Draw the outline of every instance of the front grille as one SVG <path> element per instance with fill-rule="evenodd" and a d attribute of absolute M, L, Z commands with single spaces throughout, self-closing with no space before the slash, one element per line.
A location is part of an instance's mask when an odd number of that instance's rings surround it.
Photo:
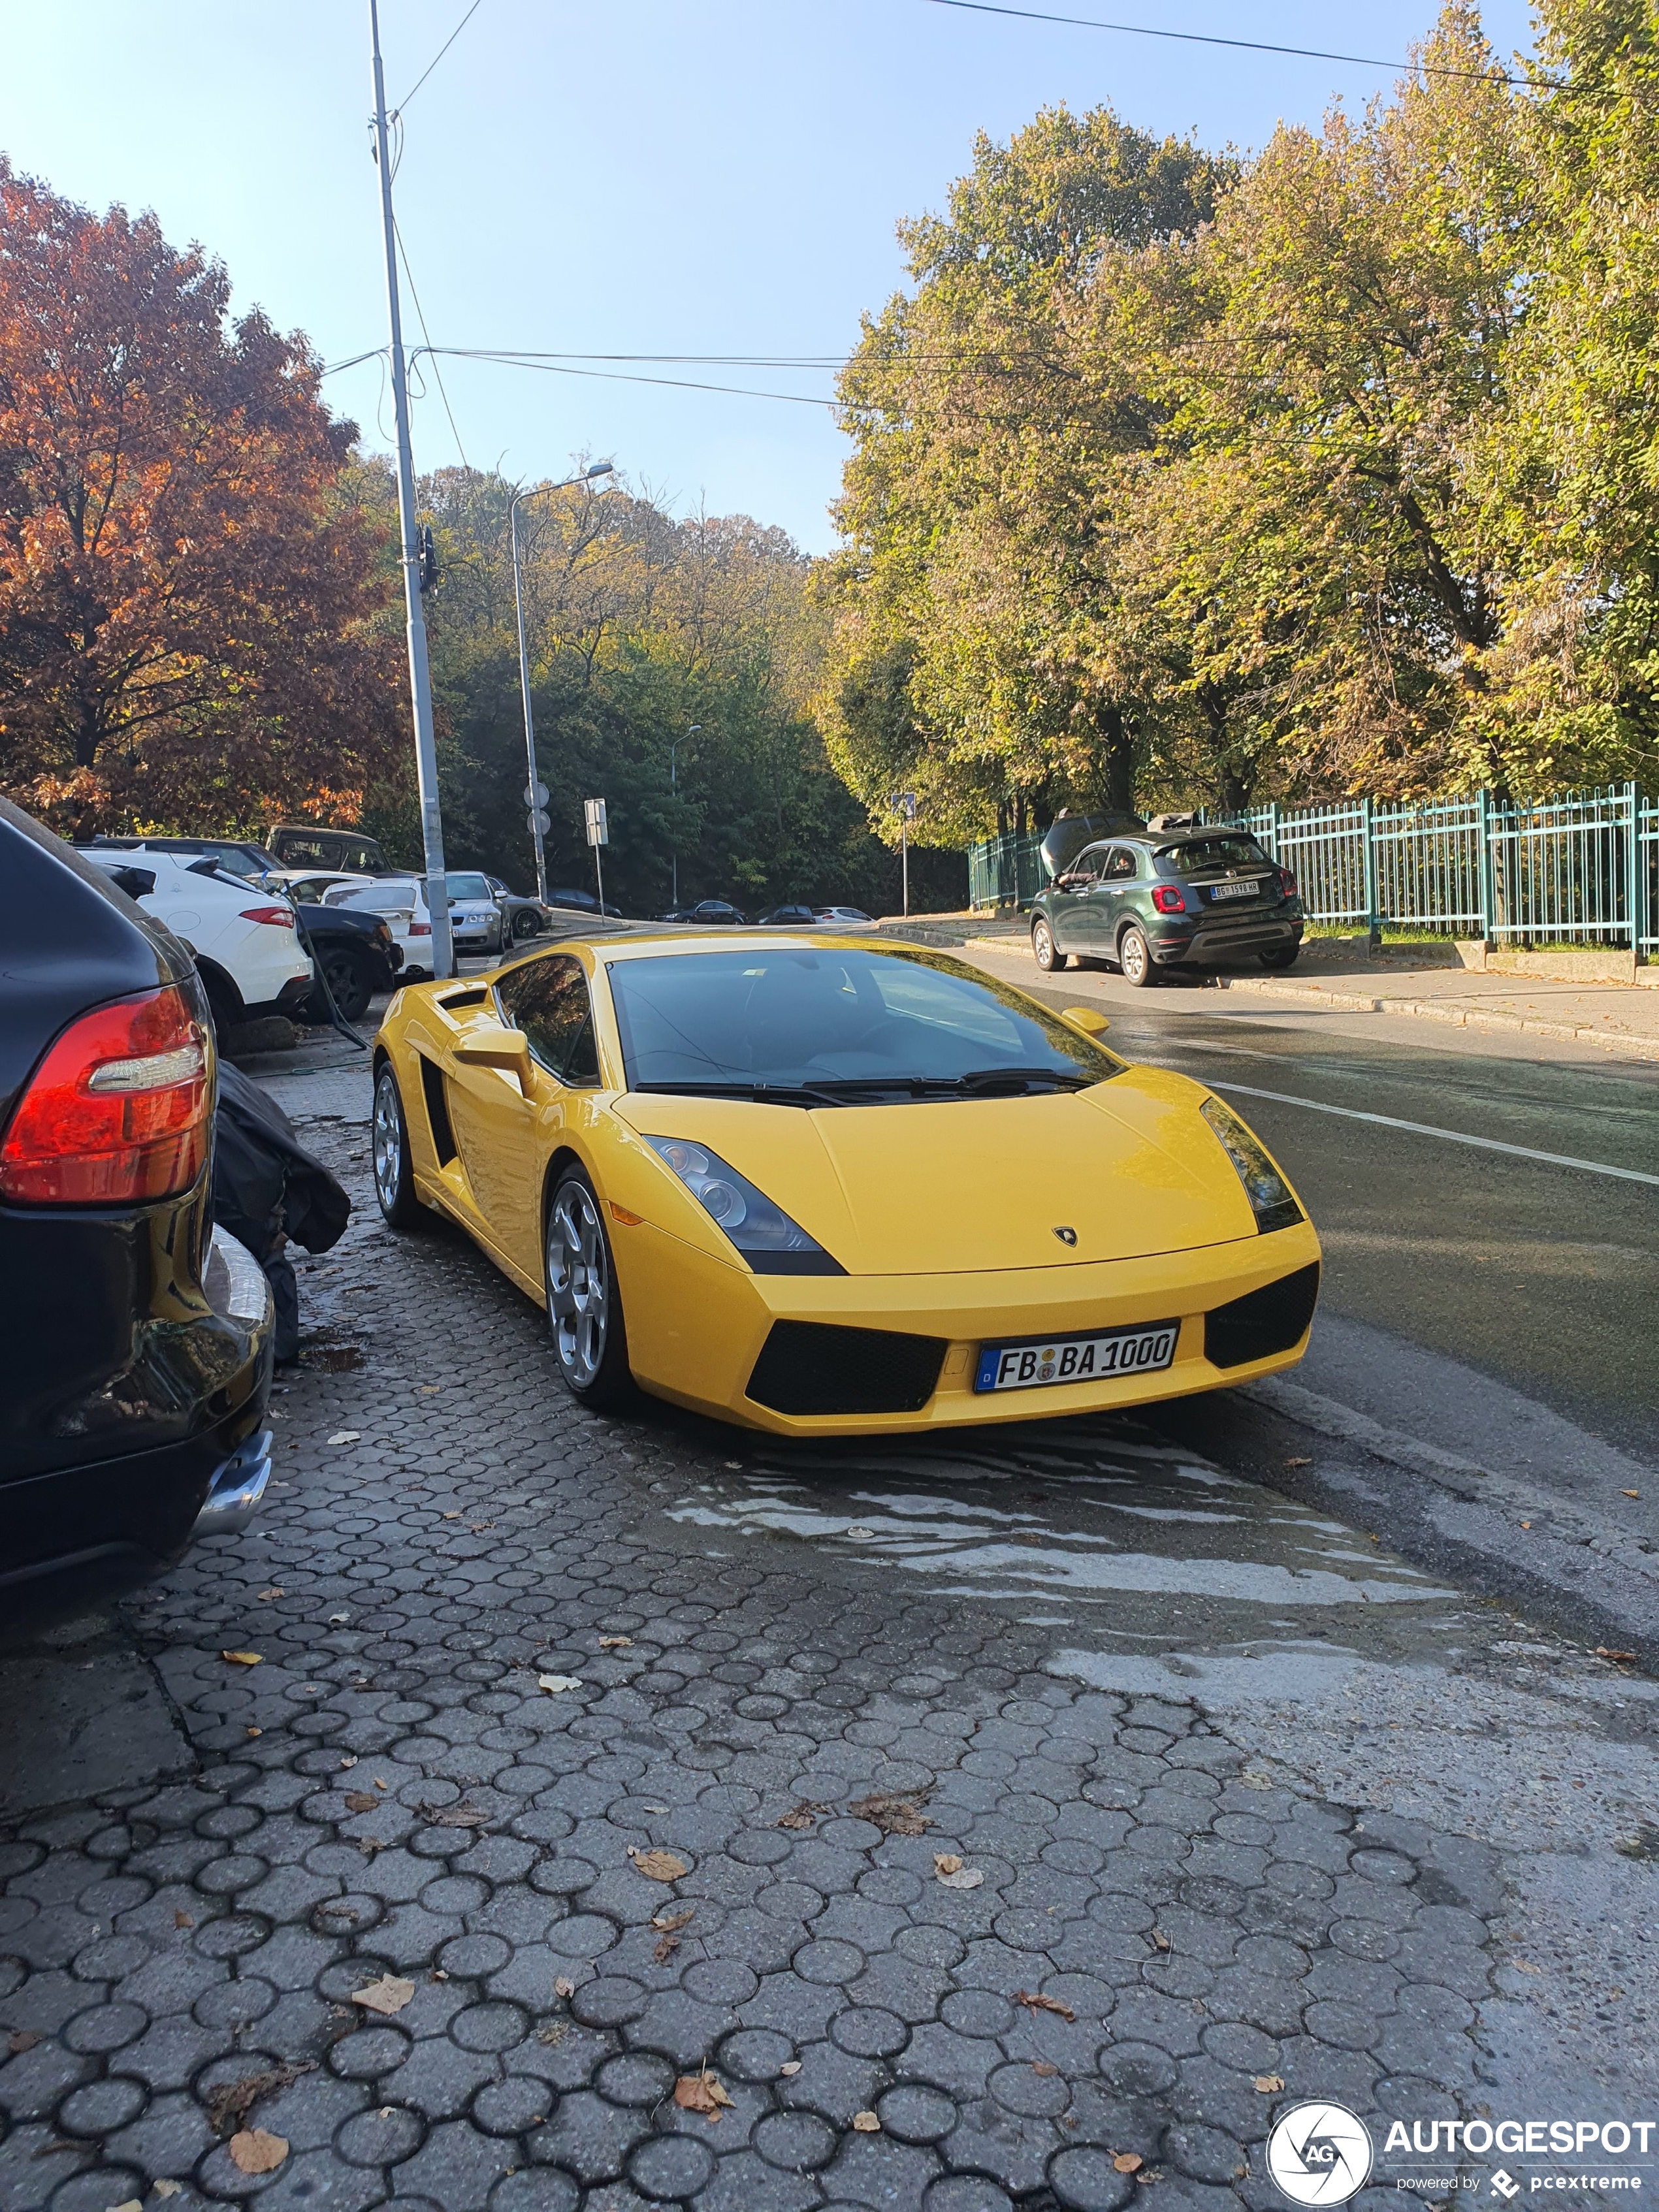
<path fill-rule="evenodd" d="M 1209 1362 L 1219 1368 L 1237 1367 L 1292 1348 L 1311 1322 L 1319 1290 L 1320 1267 L 1316 1261 L 1205 1315 L 1205 1351 Z"/>
<path fill-rule="evenodd" d="M 781 1321 L 775 1322 L 750 1378 L 746 1394 L 753 1401 L 784 1414 L 804 1415 L 911 1413 L 922 1408 L 934 1392 L 946 1346 L 945 1340 L 926 1336 L 850 1327 Z"/>

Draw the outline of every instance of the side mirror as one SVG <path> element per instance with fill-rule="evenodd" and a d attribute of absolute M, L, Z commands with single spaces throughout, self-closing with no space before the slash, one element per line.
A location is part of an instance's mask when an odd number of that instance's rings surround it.
<path fill-rule="evenodd" d="M 532 1062 L 527 1040 L 522 1030 L 510 1030 L 498 1024 L 488 1023 L 476 1027 L 457 1041 L 453 1048 L 453 1060 L 461 1066 L 499 1069 L 516 1076 L 521 1093 L 528 1097 L 532 1083 Z"/>
<path fill-rule="evenodd" d="M 1062 1010 L 1062 1018 L 1091 1038 L 1103 1035 L 1109 1027 L 1108 1019 L 1093 1008 L 1070 1006 Z"/>

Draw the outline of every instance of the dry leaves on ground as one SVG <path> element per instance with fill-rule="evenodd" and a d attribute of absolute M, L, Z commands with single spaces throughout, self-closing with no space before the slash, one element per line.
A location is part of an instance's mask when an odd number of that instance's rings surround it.
<path fill-rule="evenodd" d="M 780 2075 L 786 2077 L 792 2077 L 797 2075 L 802 2070 L 803 2062 L 797 2060 L 792 2060 L 781 2064 L 778 2069 Z"/>
<path fill-rule="evenodd" d="M 262 1655 L 254 1652 L 228 1650 L 222 1650 L 219 1655 L 223 1662 L 243 1667 L 251 1668 L 262 1663 Z"/>
<path fill-rule="evenodd" d="M 34 2048 L 41 2039 L 38 2033 L 24 2029 L 11 2032 L 7 2039 L 7 2050 L 10 2056 L 20 2056 Z"/>
<path fill-rule="evenodd" d="M 983 1870 L 966 1868 L 959 1855 L 935 1853 L 933 1858 L 936 1880 L 944 1886 L 963 1890 L 977 1887 L 984 1881 Z"/>
<path fill-rule="evenodd" d="M 1310 1457 L 1304 1456 L 1295 1456 L 1285 1459 L 1282 1463 L 1286 1468 L 1297 1468 L 1307 1467 L 1313 1463 Z"/>
<path fill-rule="evenodd" d="M 878 2115 L 872 2110 L 862 2110 L 854 2113 L 851 2123 L 854 2130 L 863 2133 L 880 2132 L 881 2124 Z"/>
<path fill-rule="evenodd" d="M 465 1829 L 483 1828 L 495 1816 L 486 1810 L 464 1801 L 453 1805 L 436 1807 L 422 1803 L 417 1808 L 428 1824 L 438 1826 Z"/>
<path fill-rule="evenodd" d="M 731 2108 L 733 2101 L 716 2076 L 705 2066 L 698 2074 L 684 2075 L 677 2080 L 673 2093 L 674 2101 L 681 2109 L 703 2114 L 712 2124 L 718 2121 L 722 2108 Z"/>
<path fill-rule="evenodd" d="M 1259 2094 L 1272 2094 L 1282 2091 L 1285 2087 L 1284 2079 L 1275 2075 L 1261 2075 L 1254 2078 L 1254 2087 Z"/>
<path fill-rule="evenodd" d="M 653 1960 L 659 1964 L 665 1963 L 680 1947 L 682 1938 L 678 1934 L 664 1934 L 653 1948 Z"/>
<path fill-rule="evenodd" d="M 345 1793 L 343 1803 L 349 1813 L 359 1814 L 374 1809 L 380 1802 L 374 1793 L 359 1790 L 354 1790 Z"/>
<path fill-rule="evenodd" d="M 1131 2153 L 1119 2153 L 1113 2155 L 1112 2162 L 1115 2170 L 1121 2173 L 1134 2173 L 1140 2169 L 1144 2162 L 1140 2155 Z"/>
<path fill-rule="evenodd" d="M 859 1541 L 872 1540 L 875 1532 L 868 1527 L 860 1525 L 849 1525 L 845 1533 L 848 1539 Z"/>
<path fill-rule="evenodd" d="M 552 1674 L 539 1674 L 537 1678 L 538 1685 L 542 1691 L 550 1695 L 561 1695 L 582 1686 L 581 1677 Z"/>
<path fill-rule="evenodd" d="M 383 2016 L 393 2015 L 408 2005 L 415 1994 L 415 1984 L 410 1981 L 388 1973 L 351 1994 L 351 2002 Z"/>
<path fill-rule="evenodd" d="M 362 1432 L 350 1431 L 342 1431 L 330 1437 L 326 1441 L 331 1447 L 350 1443 L 361 1440 Z"/>
<path fill-rule="evenodd" d="M 269 1601 L 281 1597 L 286 1594 L 281 1586 L 270 1586 L 256 1594 L 259 1601 Z"/>
<path fill-rule="evenodd" d="M 780 1818 L 775 1826 L 787 1830 L 801 1831 L 812 1826 L 823 1808 L 805 1801 L 799 1801 L 792 1810 Z"/>
<path fill-rule="evenodd" d="M 629 1649 L 632 1644 L 631 1638 L 622 1635 L 601 1636 L 598 1640 L 600 1650 Z"/>
<path fill-rule="evenodd" d="M 566 2000 L 574 1996 L 575 1985 L 573 1980 L 567 1977 L 562 1976 L 556 1978 L 553 1986 L 556 1996 Z"/>
<path fill-rule="evenodd" d="M 685 1863 L 670 1851 L 656 1849 L 641 1852 L 630 1845 L 627 1852 L 635 1869 L 649 1879 L 666 1884 L 671 1883 L 683 1877 L 688 1870 Z"/>
<path fill-rule="evenodd" d="M 1069 2022 L 1074 2022 L 1076 2015 L 1073 2008 L 1061 2001 L 1044 1994 L 1030 1992 L 1021 1990 L 1014 1993 L 1012 2002 L 1031 2012 L 1042 2011 L 1056 2014 Z"/>
<path fill-rule="evenodd" d="M 689 1907 L 677 1912 L 653 1915 L 650 1924 L 653 1928 L 662 1932 L 673 1932 L 684 1927 L 694 1918 L 695 1908 Z"/>
<path fill-rule="evenodd" d="M 1171 1948 L 1170 1940 L 1162 1930 L 1154 1929 L 1152 1934 L 1152 1939 L 1155 1948 L 1161 1951 L 1168 1951 Z"/>
<path fill-rule="evenodd" d="M 184 2185 L 176 2179 L 162 2179 L 155 2181 L 152 2187 L 152 2194 L 161 2198 L 169 2198 L 180 2193 Z"/>
<path fill-rule="evenodd" d="M 288 2158 L 289 2146 L 286 2139 L 261 2129 L 240 2131 L 232 2137 L 228 2147 L 230 2159 L 242 2173 L 254 2175 L 272 2172 Z"/>
<path fill-rule="evenodd" d="M 143 2212 L 142 2200 L 135 2197 L 127 2200 L 120 2205 L 107 2208 L 107 2212 Z"/>
<path fill-rule="evenodd" d="M 216 2134 L 222 2136 L 241 2127 L 256 2101 L 286 2087 L 304 2075 L 317 2069 L 314 2060 L 283 2063 L 260 2073 L 245 2076 L 215 2088 L 207 2098 L 209 2122 Z"/>
<path fill-rule="evenodd" d="M 923 1810 L 921 1794 L 873 1794 L 848 1805 L 849 1815 L 868 1820 L 881 1829 L 884 1833 L 910 1837 L 921 1836 L 934 1820 Z"/>
<path fill-rule="evenodd" d="M 1619 1663 L 1629 1663 L 1633 1662 L 1636 1656 L 1633 1651 L 1612 1649 L 1606 1647 L 1596 1647 L 1595 1655 L 1607 1661 Z"/>
<path fill-rule="evenodd" d="M 195 1922 L 191 1916 L 181 1911 L 175 1911 L 173 1917 L 173 1924 L 176 1929 L 187 1929 L 194 1927 Z"/>
<path fill-rule="evenodd" d="M 1032 2071 L 1035 2075 L 1043 2078 L 1051 2078 L 1058 2075 L 1060 2069 L 1056 2065 L 1049 2062 L 1039 2060 L 1032 2063 Z"/>

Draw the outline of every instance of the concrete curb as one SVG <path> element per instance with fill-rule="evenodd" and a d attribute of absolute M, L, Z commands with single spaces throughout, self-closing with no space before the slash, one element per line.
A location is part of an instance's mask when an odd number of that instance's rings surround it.
<path fill-rule="evenodd" d="M 1399 1015 L 1443 1022 L 1450 1025 L 1522 1032 L 1592 1045 L 1627 1058 L 1659 1062 L 1659 1039 L 1586 1025 L 1553 1022 L 1500 1010 L 1337 991 L 1319 984 L 1292 986 L 1265 982 L 1254 978 L 1218 976 L 1216 988 L 1270 998 L 1281 1004 L 1312 1003 L 1341 1009 Z"/>

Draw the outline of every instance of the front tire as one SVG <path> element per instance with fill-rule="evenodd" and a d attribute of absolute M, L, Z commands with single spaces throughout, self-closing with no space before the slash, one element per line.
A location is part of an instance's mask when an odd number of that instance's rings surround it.
<path fill-rule="evenodd" d="M 1121 970 L 1126 981 L 1134 988 L 1146 988 L 1155 981 L 1155 970 L 1150 947 L 1143 933 L 1138 926 L 1131 925 L 1123 933 L 1119 941 L 1118 957 Z"/>
<path fill-rule="evenodd" d="M 634 1388 L 628 1359 L 624 1318 L 610 1245 L 599 1201 L 587 1176 L 579 1168 L 570 1168 L 557 1184 L 549 1209 L 544 1241 L 544 1279 L 550 1327 L 561 1379 L 577 1401 L 601 1413 L 617 1409 L 631 1398 Z"/>
<path fill-rule="evenodd" d="M 1054 939 L 1051 925 L 1045 917 L 1039 916 L 1033 923 L 1031 934 L 1033 955 L 1039 970 L 1046 974 L 1063 971 L 1067 967 L 1069 956 L 1059 948 Z"/>
<path fill-rule="evenodd" d="M 413 1182 L 407 1123 L 394 1071 L 389 1060 L 383 1060 L 375 1077 L 372 1123 L 372 1153 L 376 1197 L 382 1216 L 393 1230 L 408 1231 L 425 1226 L 430 1218 L 416 1195 Z"/>

